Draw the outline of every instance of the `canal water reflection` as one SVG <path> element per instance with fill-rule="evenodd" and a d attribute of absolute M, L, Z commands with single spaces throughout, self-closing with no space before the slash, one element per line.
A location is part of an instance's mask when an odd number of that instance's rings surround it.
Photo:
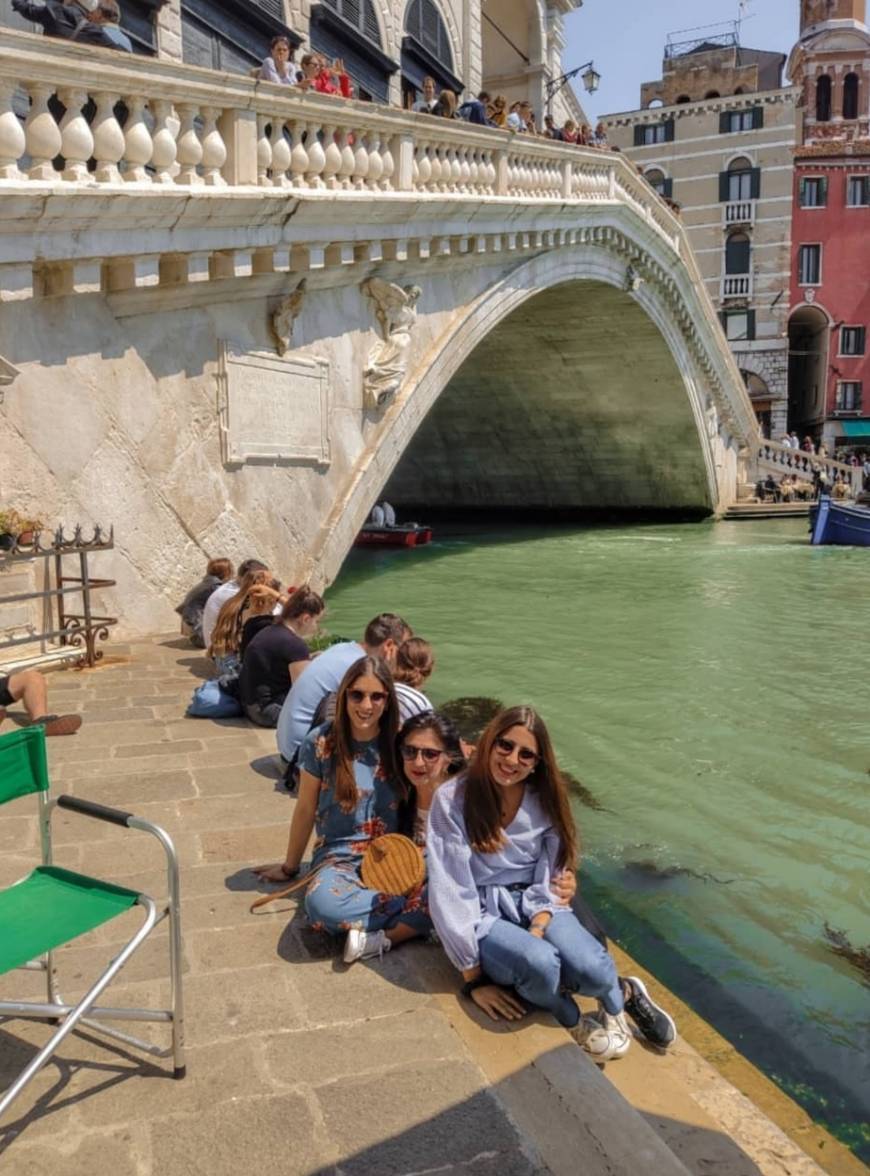
<path fill-rule="evenodd" d="M 330 631 L 356 637 L 376 611 L 398 611 L 434 644 L 438 664 L 428 692 L 436 703 L 471 694 L 534 704 L 550 724 L 562 762 L 600 802 L 597 809 L 576 805 L 584 849 L 581 884 L 616 939 L 866 1160 L 870 1154 L 870 1024 L 867 976 L 831 949 L 825 925 L 859 947 L 870 945 L 867 884 L 870 855 L 870 737 L 866 686 L 870 652 L 867 612 L 870 554 L 857 549 L 808 547 L 805 520 L 664 526 L 439 532 L 432 546 L 415 551 L 354 551 L 327 596 Z"/>

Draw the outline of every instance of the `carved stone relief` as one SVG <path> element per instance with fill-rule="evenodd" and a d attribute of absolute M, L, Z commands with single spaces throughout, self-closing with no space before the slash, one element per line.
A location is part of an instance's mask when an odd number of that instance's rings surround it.
<path fill-rule="evenodd" d="M 286 359 L 263 353 L 245 353 L 223 340 L 220 349 L 218 372 L 218 402 L 224 461 L 228 464 L 262 461 L 328 466 L 330 462 L 328 399 L 329 365 L 327 360 L 302 358 Z"/>
<path fill-rule="evenodd" d="M 373 409 L 382 408 L 401 388 L 407 369 L 412 338 L 417 316 L 417 303 L 422 291 L 414 285 L 404 287 L 375 278 L 369 278 L 362 285 L 362 289 L 372 302 L 382 340 L 370 350 L 363 376 L 364 406 Z"/>
<path fill-rule="evenodd" d="M 283 298 L 274 311 L 269 321 L 278 356 L 284 356 L 290 347 L 294 324 L 302 308 L 306 292 L 306 279 L 302 278 L 294 290 Z"/>

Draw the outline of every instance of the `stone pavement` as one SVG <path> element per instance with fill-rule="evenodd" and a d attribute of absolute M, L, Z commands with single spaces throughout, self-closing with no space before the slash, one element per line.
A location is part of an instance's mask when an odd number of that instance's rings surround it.
<path fill-rule="evenodd" d="M 62 671 L 49 676 L 51 709 L 81 711 L 86 721 L 76 737 L 48 741 L 53 789 L 130 810 L 163 826 L 173 837 L 181 859 L 188 1077 L 177 1083 L 164 1075 L 172 1068 L 84 1031 L 69 1038 L 0 1124 L 0 1170 L 11 1175 L 140 1176 L 269 1172 L 522 1174 L 577 1172 L 580 1153 L 583 1173 L 783 1173 L 818 1174 L 816 1166 L 762 1116 L 737 1144 L 734 1122 L 753 1119 L 753 1108 L 718 1096 L 730 1108 L 731 1124 L 716 1114 L 715 1080 L 705 1075 L 705 1099 L 691 1099 L 681 1087 L 679 1057 L 706 1066 L 687 1045 L 665 1060 L 637 1048 L 620 1065 L 639 1089 L 665 1091 L 656 1105 L 635 1111 L 559 1028 L 536 1017 L 518 1028 L 483 1024 L 457 1000 L 455 977 L 436 946 L 411 944 L 379 960 L 346 968 L 328 938 L 305 928 L 292 899 L 276 905 L 288 913 L 248 914 L 256 885 L 249 866 L 281 857 L 293 803 L 277 783 L 273 734 L 234 720 L 217 723 L 183 719 L 185 704 L 208 663 L 175 638 L 157 638 L 112 655 L 96 671 Z M 163 853 L 150 836 L 55 810 L 55 862 L 163 896 Z M 133 911 L 57 954 L 63 997 L 80 993 L 141 918 Z M 130 962 L 100 1003 L 145 1006 L 167 1001 L 165 930 L 161 930 Z M 0 885 L 24 875 L 38 855 L 38 827 L 29 797 L 0 812 Z M 5 1087 L 48 1034 L 40 1022 L 0 1021 L 0 1090 Z M 38 976 L 19 972 L 0 978 L 0 997 L 38 997 Z M 164 1040 L 165 1026 L 129 1026 L 154 1040 Z"/>

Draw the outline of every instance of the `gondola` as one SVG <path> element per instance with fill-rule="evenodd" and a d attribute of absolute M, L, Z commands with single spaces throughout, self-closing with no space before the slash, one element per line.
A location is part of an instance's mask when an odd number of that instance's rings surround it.
<path fill-rule="evenodd" d="M 812 506 L 810 513 L 810 539 L 812 545 L 842 545 L 870 547 L 870 510 L 865 507 L 833 501 L 828 495 L 822 495 L 817 503 Z"/>

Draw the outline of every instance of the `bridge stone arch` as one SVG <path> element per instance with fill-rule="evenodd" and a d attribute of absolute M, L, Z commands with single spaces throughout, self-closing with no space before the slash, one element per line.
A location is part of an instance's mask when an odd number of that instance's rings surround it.
<path fill-rule="evenodd" d="M 539 254 L 504 271 L 440 335 L 421 350 L 396 401 L 386 411 L 379 428 L 339 489 L 311 551 L 305 574 L 320 584 L 332 581 L 358 531 L 407 452 L 413 450 L 415 436 L 490 338 L 494 338 L 524 306 L 554 295 L 576 299 L 578 315 L 583 311 L 585 299 L 606 299 L 612 312 L 623 317 L 634 352 L 629 348 L 626 371 L 636 386 L 655 367 L 659 383 L 667 385 L 680 435 L 656 451 L 652 442 L 634 455 L 652 477 L 681 462 L 685 478 L 680 495 L 669 501 L 665 493 L 652 494 L 647 505 L 717 513 L 731 502 L 740 454 L 749 437 L 751 410 L 738 372 L 722 372 L 699 326 L 703 317 L 700 295 L 686 273 L 677 272 L 662 243 L 631 236 L 611 225 L 576 231 L 574 243 Z M 551 502 L 556 507 L 594 506 L 594 502 Z"/>

